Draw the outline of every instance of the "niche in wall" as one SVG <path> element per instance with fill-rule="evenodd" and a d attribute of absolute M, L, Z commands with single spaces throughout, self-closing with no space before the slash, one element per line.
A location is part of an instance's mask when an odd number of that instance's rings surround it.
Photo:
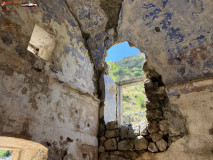
<path fill-rule="evenodd" d="M 35 25 L 33 32 L 31 36 L 31 37 L 27 50 L 40 57 L 45 60 L 50 61 L 52 60 L 52 54 L 56 44 L 55 40 L 52 35 L 51 35 L 48 33 L 43 29 L 37 25 Z"/>

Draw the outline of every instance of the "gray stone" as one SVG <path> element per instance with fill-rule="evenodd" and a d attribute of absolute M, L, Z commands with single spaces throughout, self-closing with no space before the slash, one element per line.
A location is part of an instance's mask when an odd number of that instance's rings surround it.
<path fill-rule="evenodd" d="M 109 139 L 105 141 L 104 145 L 106 150 L 116 150 L 117 148 L 117 143 L 115 138 L 111 138 L 113 139 Z"/>
<path fill-rule="evenodd" d="M 128 138 L 133 138 L 137 137 L 138 134 L 139 136 L 139 129 L 138 131 L 133 129 L 132 125 L 131 127 L 130 125 L 128 128 L 128 134 L 127 132 Z"/>
<path fill-rule="evenodd" d="M 167 134 L 168 132 L 168 125 L 166 120 L 163 120 L 159 122 L 159 127 L 163 134 Z"/>
<path fill-rule="evenodd" d="M 158 132 L 160 130 L 157 124 L 157 121 L 151 121 L 153 122 L 149 123 L 148 128 L 148 132 L 152 134 L 153 133 Z"/>
<path fill-rule="evenodd" d="M 139 136 L 135 138 L 134 141 L 135 149 L 138 150 L 143 150 L 148 148 L 148 142 L 143 136 Z"/>
<path fill-rule="evenodd" d="M 98 152 L 101 153 L 105 152 L 105 149 L 103 145 L 100 145 L 98 149 Z"/>
<path fill-rule="evenodd" d="M 165 151 L 168 145 L 165 141 L 165 140 L 162 139 L 157 142 L 156 143 L 156 144 L 160 151 Z"/>
<path fill-rule="evenodd" d="M 119 129 L 115 129 L 111 130 L 107 130 L 105 133 L 105 137 L 107 138 L 111 138 L 118 137 L 120 136 L 120 132 Z"/>
<path fill-rule="evenodd" d="M 155 133 L 151 134 L 151 137 L 154 142 L 156 142 L 160 140 L 161 138 L 162 140 L 162 134 L 158 133 Z"/>
<path fill-rule="evenodd" d="M 161 110 L 159 109 L 150 109 L 152 110 L 147 110 L 147 112 L 146 116 L 148 120 L 156 119 L 161 118 L 162 118 L 163 114 Z"/>
<path fill-rule="evenodd" d="M 122 141 L 118 143 L 118 150 L 121 150 L 126 151 L 134 148 L 133 142 L 131 141 L 126 140 L 122 140 Z"/>
<path fill-rule="evenodd" d="M 108 122 L 106 125 L 106 129 L 117 129 L 118 127 L 118 123 L 115 121 L 111 121 L 113 122 Z"/>
<path fill-rule="evenodd" d="M 158 152 L 158 149 L 155 143 L 154 142 L 150 142 L 148 146 L 148 150 L 151 152 Z"/>
<path fill-rule="evenodd" d="M 120 130 L 120 133 L 121 139 L 128 138 L 128 128 L 126 126 L 122 126 Z"/>

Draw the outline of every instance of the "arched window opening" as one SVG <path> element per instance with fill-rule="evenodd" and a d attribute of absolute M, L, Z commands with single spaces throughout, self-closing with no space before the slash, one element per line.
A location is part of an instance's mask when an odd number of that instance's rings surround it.
<path fill-rule="evenodd" d="M 30 141 L 24 139 L 9 137 L 4 137 L 0 136 L 0 160 L 26 160 L 30 159 L 39 160 L 47 160 L 48 153 L 48 149 L 42 145 L 38 143 Z"/>
<path fill-rule="evenodd" d="M 129 46 L 128 42 L 124 42 L 113 46 L 108 50 L 108 57 L 106 58 L 106 62 L 108 65 L 108 73 L 110 77 L 116 84 L 119 91 L 117 91 L 117 97 L 120 96 L 118 99 L 120 107 L 117 107 L 117 121 L 121 126 L 126 125 L 131 125 L 134 130 L 138 130 L 139 132 L 143 131 L 147 124 L 146 115 L 146 98 L 144 86 L 145 75 L 142 68 L 145 61 L 145 54 L 140 52 L 140 50 L 134 47 Z"/>

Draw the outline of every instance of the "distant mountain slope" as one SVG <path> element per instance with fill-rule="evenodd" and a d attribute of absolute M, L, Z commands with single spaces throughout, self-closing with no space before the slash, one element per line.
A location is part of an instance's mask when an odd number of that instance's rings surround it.
<path fill-rule="evenodd" d="M 120 61 L 108 62 L 107 63 L 109 67 L 109 76 L 116 82 L 123 80 L 129 79 L 133 77 L 142 76 L 144 75 L 144 71 L 143 73 L 142 67 L 145 61 L 145 57 L 143 53 L 139 53 L 133 56 L 124 57 L 123 60 Z"/>

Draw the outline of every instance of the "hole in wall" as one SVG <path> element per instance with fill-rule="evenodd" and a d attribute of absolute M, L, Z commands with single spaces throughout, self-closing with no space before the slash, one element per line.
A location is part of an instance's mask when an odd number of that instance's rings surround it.
<path fill-rule="evenodd" d="M 155 27 L 155 31 L 158 32 L 160 32 L 160 27 Z"/>
<path fill-rule="evenodd" d="M 117 87 L 120 87 L 120 110 L 121 115 L 119 124 L 127 126 L 131 124 L 134 129 L 142 131 L 147 125 L 146 114 L 146 107 L 145 103 L 146 99 L 144 85 L 145 75 L 142 68 L 145 61 L 145 54 L 140 52 L 140 50 L 134 47 L 129 46 L 128 42 L 124 42 L 113 46 L 108 50 L 108 57 L 106 57 L 106 61 L 108 65 L 108 69 L 109 75 L 112 79 L 116 83 Z"/>
<path fill-rule="evenodd" d="M 56 44 L 55 40 L 52 35 L 48 33 L 43 29 L 37 25 L 35 25 L 34 29 L 31 36 L 27 50 L 40 57 L 45 60 L 50 61 L 51 61 L 52 54 Z"/>
<path fill-rule="evenodd" d="M 121 86 L 126 83 L 125 74 L 121 76 L 125 79 L 121 81 L 119 77 L 113 81 L 108 79 L 113 79 L 113 76 L 124 72 L 122 69 L 116 66 L 118 64 L 110 63 L 114 61 L 108 56 L 106 60 L 109 69 L 104 71 L 110 76 L 104 76 L 105 96 L 103 105 L 101 105 L 103 111 L 102 115 L 105 116 L 100 116 L 99 131 L 99 146 L 100 152 L 104 152 L 111 157 L 111 153 L 116 150 L 124 154 L 128 151 L 135 151 L 136 157 L 140 155 L 140 152 L 154 152 L 152 153 L 162 152 L 166 151 L 171 143 L 183 136 L 183 134 L 180 135 L 178 134 L 172 137 L 170 133 L 170 127 L 174 128 L 168 119 L 167 113 L 171 113 L 171 107 L 169 103 L 168 97 L 161 76 L 153 68 L 149 68 L 147 62 L 144 64 L 143 69 L 146 74 L 146 81 L 142 83 L 144 86 L 145 92 L 143 92 L 146 96 L 146 105 L 145 103 L 146 111 L 146 118 L 148 123 L 144 130 L 134 126 L 134 123 L 129 122 L 125 125 L 121 123 L 119 125 L 119 121 L 123 121 L 123 112 L 119 112 L 122 107 L 122 104 L 120 104 L 120 97 L 128 99 L 128 96 L 124 97 L 121 93 Z M 114 108 L 116 108 L 116 118 L 111 118 L 114 120 L 108 120 L 108 115 L 114 114 Z M 120 71 L 116 71 L 116 74 L 110 74 L 112 68 Z M 118 54 L 122 55 L 122 59 L 125 55 L 123 51 L 118 51 Z M 112 89 L 115 84 L 116 81 L 116 90 Z M 115 99 L 116 99 L 116 103 L 110 103 Z M 132 160 L 137 158 L 130 157 Z M 183 125 L 181 129 L 185 130 Z M 109 50 L 107 55 L 110 55 Z M 127 64 L 131 64 L 129 61 Z M 127 93 L 131 93 L 128 90 Z M 116 98 L 112 95 L 116 95 Z M 120 59 L 116 61 L 121 61 Z"/>

